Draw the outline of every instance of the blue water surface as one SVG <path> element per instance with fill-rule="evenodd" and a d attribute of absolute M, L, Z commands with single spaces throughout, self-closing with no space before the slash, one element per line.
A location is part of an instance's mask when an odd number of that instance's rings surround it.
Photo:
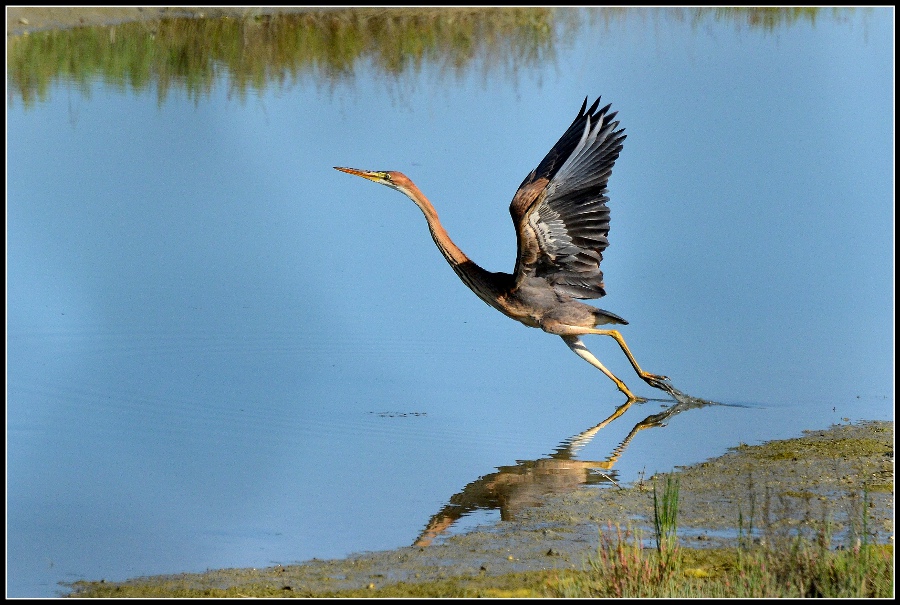
<path fill-rule="evenodd" d="M 362 61 L 348 79 L 326 86 L 301 79 L 245 97 L 232 94 L 225 74 L 200 101 L 175 89 L 161 102 L 155 90 L 133 91 L 95 81 L 86 92 L 61 80 L 44 99 L 27 107 L 10 96 L 7 107 L 7 595 L 54 596 L 61 582 L 285 563 L 409 545 L 455 492 L 499 467 L 547 456 L 566 439 L 599 423 L 625 401 L 612 382 L 571 353 L 560 339 L 510 321 L 468 292 L 434 247 L 420 212 L 398 192 L 332 170 L 333 166 L 404 171 L 430 197 L 450 235 L 471 258 L 491 271 L 513 271 L 516 241 L 507 208 L 514 191 L 573 120 L 585 96 L 611 103 L 628 136 L 610 180 L 611 233 L 603 264 L 608 295 L 596 304 L 630 320 L 622 332 L 644 370 L 667 375 L 685 393 L 726 404 L 690 410 L 636 435 L 613 467 L 620 482 L 704 460 L 737 445 L 793 436 L 840 421 L 893 418 L 894 50 L 893 8 L 838 12 L 765 30 L 708 18 L 697 22 L 660 11 L 639 11 L 607 23 L 592 20 L 562 36 L 550 60 L 487 76 L 477 68 L 446 78 L 429 62 L 394 79 Z M 577 455 L 605 460 L 637 422 L 668 404 L 651 400 L 635 406 L 596 435 Z M 612 339 L 593 336 L 585 344 L 639 395 L 665 398 L 638 379 Z"/>

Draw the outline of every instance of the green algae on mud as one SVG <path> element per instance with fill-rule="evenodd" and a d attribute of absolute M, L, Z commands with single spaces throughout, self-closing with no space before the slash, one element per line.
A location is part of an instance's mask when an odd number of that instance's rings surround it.
<path fill-rule="evenodd" d="M 596 553 L 600 530 L 608 526 L 629 526 L 651 537 L 654 477 L 629 487 L 581 490 L 548 498 L 543 505 L 525 511 L 516 519 L 448 538 L 441 544 L 354 555 L 344 559 L 275 566 L 264 569 L 230 569 L 191 574 L 146 577 L 120 582 L 76 582 L 69 585 L 72 597 L 190 597 L 461 596 L 541 596 L 551 591 L 560 574 L 581 574 L 587 557 Z M 735 544 L 753 527 L 787 535 L 811 535 L 826 528 L 840 542 L 866 530 L 869 543 L 893 543 L 893 421 L 835 425 L 827 430 L 807 431 L 803 437 L 757 445 L 741 445 L 717 458 L 677 471 L 680 487 L 677 527 L 681 547 L 690 559 L 689 568 L 700 574 L 730 566 Z M 862 531 L 854 521 L 864 515 L 869 525 Z"/>

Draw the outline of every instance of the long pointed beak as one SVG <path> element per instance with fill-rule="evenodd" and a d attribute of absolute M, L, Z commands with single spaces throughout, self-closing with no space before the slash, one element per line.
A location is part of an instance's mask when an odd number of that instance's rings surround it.
<path fill-rule="evenodd" d="M 378 182 L 384 181 L 385 177 L 385 172 L 359 170 L 359 169 L 344 167 L 334 167 L 336 170 Z"/>

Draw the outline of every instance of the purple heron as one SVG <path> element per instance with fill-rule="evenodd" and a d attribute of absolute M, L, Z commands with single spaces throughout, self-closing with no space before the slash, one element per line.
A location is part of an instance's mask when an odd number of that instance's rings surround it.
<path fill-rule="evenodd" d="M 672 393 L 667 377 L 648 373 L 641 369 L 619 331 L 598 326 L 629 323 L 615 314 L 577 301 L 606 295 L 601 268 L 602 252 L 607 248 L 610 217 L 607 201 L 607 182 L 626 136 L 607 105 L 598 111 L 599 98 L 587 109 L 587 98 L 574 121 L 537 167 L 525 178 L 512 199 L 510 211 L 517 235 L 517 257 L 513 274 L 487 271 L 469 259 L 453 242 L 440 222 L 434 206 L 408 177 L 397 171 L 371 171 L 342 167 L 335 169 L 396 189 L 410 198 L 423 213 L 435 244 L 461 280 L 482 300 L 512 319 L 561 337 L 575 353 L 609 377 L 630 401 L 640 400 L 586 348 L 580 337 L 591 334 L 609 336 L 616 341 L 639 376 L 652 387 Z"/>

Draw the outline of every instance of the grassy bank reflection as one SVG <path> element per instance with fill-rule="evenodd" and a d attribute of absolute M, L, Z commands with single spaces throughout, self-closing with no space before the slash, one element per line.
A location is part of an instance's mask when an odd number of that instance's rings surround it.
<path fill-rule="evenodd" d="M 841 18 L 849 9 L 796 8 L 632 9 L 620 8 L 566 9 L 536 8 L 377 8 L 313 10 L 282 13 L 247 12 L 213 18 L 199 11 L 196 16 L 32 32 L 7 37 L 8 100 L 20 99 L 27 108 L 47 98 L 53 85 L 62 80 L 88 93 L 90 84 L 99 81 L 116 88 L 142 92 L 154 86 L 161 103 L 172 90 L 182 90 L 195 101 L 205 97 L 225 75 L 231 93 L 243 98 L 250 93 L 292 84 L 309 77 L 315 85 L 331 86 L 352 79 L 360 66 L 394 79 L 417 72 L 428 63 L 443 77 L 461 77 L 476 68 L 487 78 L 516 78 L 519 71 L 555 61 L 556 49 L 582 27 L 599 28 L 614 26 L 629 18 L 670 20 L 698 25 L 710 21 L 769 30 L 800 23 L 813 23 L 822 18 Z"/>
<path fill-rule="evenodd" d="M 182 88 L 195 101 L 208 94 L 221 75 L 227 75 L 231 91 L 239 96 L 311 77 L 318 83 L 335 83 L 351 77 L 361 61 L 368 61 L 380 72 L 395 76 L 420 69 L 425 62 L 438 63 L 443 73 L 459 73 L 479 60 L 488 71 L 540 63 L 552 50 L 553 24 L 561 18 L 576 16 L 577 12 L 537 8 L 519 9 L 373 9 L 315 10 L 311 12 L 215 18 L 168 18 L 157 21 L 46 31 L 8 39 L 8 74 L 10 95 L 19 96 L 26 106 L 46 98 L 55 80 L 65 80 L 84 88 L 96 79 L 123 89 L 142 91 L 156 84 L 158 97 L 162 102 L 173 88 Z"/>

